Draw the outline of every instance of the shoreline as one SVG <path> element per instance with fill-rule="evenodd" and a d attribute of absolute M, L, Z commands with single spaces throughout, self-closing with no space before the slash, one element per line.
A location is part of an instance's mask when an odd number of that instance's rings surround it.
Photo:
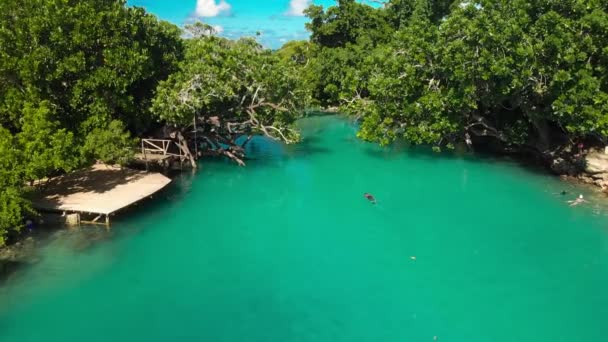
<path fill-rule="evenodd" d="M 11 245 L 0 247 L 0 286 L 9 281 L 12 275 L 20 269 L 28 265 L 32 265 L 39 261 L 36 258 L 37 251 L 40 247 L 37 242 L 32 236 L 29 236 Z"/>
<path fill-rule="evenodd" d="M 83 251 L 94 246 L 94 245 L 107 239 L 112 236 L 112 231 L 96 225 L 85 225 L 78 227 L 71 227 L 66 225 L 52 224 L 43 224 L 38 226 L 31 232 L 23 234 L 17 241 L 12 244 L 0 247 L 0 288 L 10 282 L 13 277 L 17 275 L 19 271 L 31 266 L 35 265 L 42 261 L 41 251 L 49 244 L 59 240 L 66 244 L 75 251 Z"/>
<path fill-rule="evenodd" d="M 15 273 L 24 267 L 35 264 L 41 260 L 38 253 L 44 245 L 55 238 L 62 238 L 66 234 L 82 233 L 78 249 L 84 249 L 101 239 L 96 238 L 88 240 L 90 234 L 82 227 L 90 227 L 86 225 L 72 227 L 64 224 L 60 224 L 47 221 L 47 223 L 39 224 L 32 234 L 26 230 L 14 237 L 14 241 L 10 244 L 0 247 L 0 286 L 8 282 Z M 560 181 L 576 186 L 586 186 L 605 197 L 608 193 L 608 154 L 594 149 L 591 149 L 575 158 L 563 157 L 552 158 L 549 164 L 538 159 L 502 154 L 503 158 L 513 158 L 521 162 L 521 167 L 543 169 L 546 176 L 558 177 Z M 170 172 L 165 174 L 172 179 L 183 172 Z M 501 157 L 501 154 L 494 153 L 494 156 Z"/>
<path fill-rule="evenodd" d="M 608 195 L 608 153 L 593 148 L 576 155 L 572 158 L 557 157 L 552 160 L 549 166 L 549 170 L 560 177 L 563 181 L 574 182 L 579 184 L 583 184 L 591 186 L 603 194 Z"/>
<path fill-rule="evenodd" d="M 62 215 L 56 212 L 43 210 L 38 212 L 37 219 L 31 219 L 37 223 L 30 229 L 23 227 L 20 232 L 13 232 L 5 245 L 0 247 L 0 286 L 9 280 L 14 273 L 20 269 L 38 263 L 40 259 L 38 253 L 47 243 L 55 239 L 80 234 L 74 247 L 79 250 L 85 249 L 100 239 L 99 232 L 107 233 L 112 231 L 107 224 L 79 220 L 81 215 L 77 212 L 78 220 L 70 217 L 74 215 Z M 142 196 L 140 191 L 134 192 L 142 198 L 119 210 L 124 213 L 140 207 L 143 199 L 152 199 L 156 195 L 165 192 L 168 186 L 164 186 L 153 194 L 146 194 Z M 129 177 L 117 182 L 114 176 L 109 179 L 102 178 L 104 182 L 109 182 L 120 187 Z M 170 184 L 176 174 L 172 172 L 167 172 L 162 175 L 171 180 L 166 185 Z M 99 188 L 92 184 L 82 190 L 88 193 L 93 189 Z M 70 183 L 66 185 L 60 182 L 60 186 L 73 190 L 75 187 Z M 142 170 L 132 169 L 132 173 L 138 173 Z M 157 172 L 148 172 L 149 176 Z M 124 173 L 121 168 L 120 173 Z M 106 189 L 106 193 L 110 192 Z M 111 198 L 113 196 L 105 196 Z"/>

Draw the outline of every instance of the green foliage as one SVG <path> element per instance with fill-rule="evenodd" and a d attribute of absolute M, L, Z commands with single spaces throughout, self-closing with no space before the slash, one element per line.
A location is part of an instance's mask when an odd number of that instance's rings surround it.
<path fill-rule="evenodd" d="M 21 228 L 23 216 L 31 211 L 30 205 L 21 195 L 22 180 L 23 176 L 22 161 L 23 153 L 15 148 L 16 140 L 8 131 L 0 126 L 0 226 L 0 247 L 5 243 L 4 239 L 9 230 Z"/>
<path fill-rule="evenodd" d="M 23 178 L 23 152 L 15 147 L 17 146 L 17 139 L 6 129 L 1 126 L 0 127 L 0 188 L 6 188 L 20 185 Z"/>
<path fill-rule="evenodd" d="M 125 0 L 25 0 L 2 0 L 0 6 L 0 240 L 10 228 L 18 228 L 24 214 L 30 211 L 28 204 L 22 197 L 24 184 L 30 181 L 58 175 L 90 163 L 95 159 L 123 163 L 132 155 L 132 141 L 128 132 L 139 133 L 150 128 L 156 121 L 149 111 L 154 91 L 159 81 L 167 78 L 176 68 L 183 55 L 183 43 L 180 30 L 176 26 L 160 21 L 140 8 L 127 7 Z"/>
<path fill-rule="evenodd" d="M 252 127 L 252 133 L 262 133 L 288 142 L 298 140 L 298 135 L 291 127 L 308 97 L 305 88 L 301 86 L 301 80 L 295 64 L 282 62 L 278 55 L 264 49 L 252 39 L 244 39 L 233 41 L 212 36 L 202 36 L 188 40 L 184 61 L 179 66 L 179 71 L 171 75 L 167 81 L 161 82 L 151 110 L 162 120 L 180 126 L 188 125 L 195 118 L 218 116 L 222 122 L 246 123 Z"/>
<path fill-rule="evenodd" d="M 507 146 L 533 145 L 546 138 L 542 127 L 556 127 L 571 140 L 593 138 L 605 141 L 608 130 L 608 19 L 606 3 L 601 1 L 549 0 L 521 1 L 490 0 L 470 2 L 418 0 L 414 1 L 391 0 L 383 9 L 370 9 L 345 0 L 326 10 L 313 6 L 307 12 L 313 22 L 308 26 L 312 34 L 311 41 L 317 45 L 308 75 L 314 97 L 325 105 L 339 104 L 343 110 L 362 118 L 360 138 L 387 144 L 403 138 L 411 143 L 449 146 L 470 136 L 496 139 Z M 366 24 L 373 18 L 383 23 L 375 28 Z M 383 19 L 392 28 L 388 35 Z"/>
<path fill-rule="evenodd" d="M 309 63 L 310 59 L 314 52 L 315 45 L 307 41 L 289 41 L 283 45 L 280 49 L 276 51 L 276 55 L 280 58 L 283 63 L 287 64 L 291 63 L 295 63 L 301 66 L 305 66 Z"/>
<path fill-rule="evenodd" d="M 368 50 L 361 46 L 348 44 L 346 47 L 330 48 L 320 48 L 311 60 L 308 68 L 304 74 L 308 83 L 312 85 L 311 90 L 314 98 L 324 106 L 336 106 L 343 102 L 358 96 L 363 91 L 365 91 L 364 85 L 367 75 L 367 70 L 360 67 Z"/>
<path fill-rule="evenodd" d="M 322 6 L 310 6 L 305 12 L 311 20 L 306 26 L 311 33 L 311 41 L 314 45 L 310 49 L 309 64 L 302 76 L 310 88 L 314 99 L 322 105 L 327 107 L 339 105 L 354 99 L 367 96 L 365 85 L 369 77 L 369 69 L 365 68 L 363 62 L 371 51 L 378 45 L 389 41 L 393 30 L 385 10 L 379 9 L 351 0 L 345 0 L 325 10 Z"/>
<path fill-rule="evenodd" d="M 98 127 L 88 134 L 82 150 L 88 159 L 95 159 L 111 165 L 116 164 L 121 165 L 125 165 L 134 157 L 134 150 L 137 140 L 132 138 L 130 133 L 125 130 L 124 125 L 121 121 L 115 120 L 108 124 L 108 126 L 102 128 Z"/>
<path fill-rule="evenodd" d="M 396 29 L 402 28 L 408 26 L 412 20 L 421 19 L 427 19 L 435 23 L 444 18 L 450 11 L 455 2 L 452 0 L 389 0 L 387 6 L 388 10 L 386 15 L 389 21 L 393 26 Z"/>
<path fill-rule="evenodd" d="M 333 7 L 310 6 L 307 10 L 311 40 L 286 43 L 279 51 L 264 50 L 254 39 L 229 40 L 217 37 L 212 27 L 199 22 L 186 27 L 186 41 L 178 27 L 158 20 L 139 8 L 127 7 L 124 0 L 4 0 L 0 2 L 0 245 L 9 229 L 18 228 L 30 208 L 23 196 L 25 182 L 71 171 L 94 160 L 123 164 L 133 155 L 134 136 L 151 128 L 158 121 L 186 128 L 195 120 L 207 142 L 238 162 L 242 152 L 234 143 L 239 135 L 262 134 L 281 141 L 294 142 L 300 138 L 293 125 L 302 109 L 312 105 L 338 108 L 361 119 L 359 138 L 386 144 L 402 139 L 414 144 L 430 144 L 437 148 L 472 139 L 495 139 L 508 146 L 534 145 L 547 139 L 546 126 L 558 130 L 567 140 L 594 139 L 605 142 L 608 132 L 608 5 L 602 0 L 484 0 L 467 2 L 446 0 L 390 0 L 379 9 L 351 0 L 340 0 Z M 545 140 L 543 150 L 552 143 Z"/>
<path fill-rule="evenodd" d="M 36 180 L 62 172 L 68 172 L 74 169 L 79 163 L 73 134 L 65 129 L 60 127 L 60 124 L 56 121 L 47 101 L 42 101 L 37 108 L 27 103 L 22 113 L 21 130 L 17 135 L 17 146 L 23 154 L 24 176 L 24 180 L 29 181 Z"/>
<path fill-rule="evenodd" d="M 60 115 L 58 120 L 62 126 L 84 134 L 99 125 L 104 126 L 109 119 L 119 119 L 135 130 L 145 129 L 150 122 L 147 110 L 154 90 L 158 81 L 167 77 L 173 70 L 181 55 L 180 31 L 175 26 L 161 22 L 140 8 L 127 8 L 124 1 L 13 0 L 7 0 L 0 3 L 0 68 L 0 118 L 8 127 L 19 128 L 20 124 L 18 119 L 25 102 L 35 103 L 42 100 L 50 101 Z"/>
<path fill-rule="evenodd" d="M 8 188 L 4 188 L 0 190 L 0 247 L 5 244 L 5 235 L 11 230 L 16 230 L 17 232 L 23 227 L 23 216 L 33 213 L 30 203 L 23 198 L 21 189 L 17 187 L 10 187 Z"/>
<path fill-rule="evenodd" d="M 376 42 L 385 41 L 390 37 L 391 29 L 384 11 L 367 5 L 358 3 L 354 0 L 338 0 L 338 4 L 325 10 L 320 6 L 313 5 L 306 9 L 305 13 L 310 19 L 310 23 L 305 24 L 307 28 L 311 33 L 311 42 L 323 47 L 343 47 L 347 45 L 356 43 L 362 39 Z"/>
<path fill-rule="evenodd" d="M 190 38 L 200 38 L 206 36 L 211 36 L 217 34 L 216 29 L 212 26 L 208 24 L 197 21 L 196 23 L 185 25 L 185 31 L 186 35 Z"/>

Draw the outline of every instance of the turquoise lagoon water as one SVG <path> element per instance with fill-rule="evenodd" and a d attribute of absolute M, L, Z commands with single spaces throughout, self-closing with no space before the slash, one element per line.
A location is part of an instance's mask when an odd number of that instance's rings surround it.
<path fill-rule="evenodd" d="M 89 226 L 50 240 L 42 252 L 41 262 L 20 272 L 0 288 L 0 341 L 257 341 L 261 342 L 354 341 L 608 341 L 608 218 L 603 204 L 569 208 L 558 193 L 563 189 L 578 191 L 555 179 L 505 161 L 429 153 L 397 147 L 385 149 L 355 139 L 355 126 L 340 117 L 316 117 L 301 122 L 305 140 L 301 145 L 285 147 L 256 139 L 250 148 L 255 158 L 243 169 L 223 161 L 205 161 L 197 174 L 180 176 L 165 194 L 116 220 L 111 233 Z M 364 191 L 375 194 L 379 204 L 372 205 L 362 197 Z M 102 239 L 87 246 L 92 237 Z"/>

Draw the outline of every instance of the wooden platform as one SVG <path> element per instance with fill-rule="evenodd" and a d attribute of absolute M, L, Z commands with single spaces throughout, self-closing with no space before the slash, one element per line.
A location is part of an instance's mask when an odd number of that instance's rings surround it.
<path fill-rule="evenodd" d="M 173 158 L 173 156 L 171 155 L 155 154 L 149 154 L 151 153 L 146 154 L 140 153 L 136 153 L 135 155 L 135 159 L 139 161 L 145 162 L 149 161 L 150 162 L 158 162 L 166 160 Z"/>
<path fill-rule="evenodd" d="M 188 144 L 182 134 L 178 132 L 173 138 L 177 140 L 177 141 L 166 139 L 141 139 L 141 153 L 136 153 L 135 160 L 137 161 L 145 163 L 147 171 L 148 169 L 149 163 L 157 163 L 168 167 L 172 161 L 176 160 L 180 162 L 188 161 L 193 169 L 197 168 L 196 158 L 192 154 L 189 149 Z"/>
<path fill-rule="evenodd" d="M 160 173 L 150 173 L 129 169 L 122 169 L 101 164 L 90 167 L 52 180 L 46 189 L 40 191 L 33 196 L 32 202 L 35 209 L 71 213 L 97 214 L 106 216 L 148 197 L 159 191 L 169 184 L 171 180 Z"/>

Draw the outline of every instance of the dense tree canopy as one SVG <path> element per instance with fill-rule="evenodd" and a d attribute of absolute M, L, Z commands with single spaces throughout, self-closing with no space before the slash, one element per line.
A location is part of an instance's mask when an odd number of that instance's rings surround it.
<path fill-rule="evenodd" d="M 255 40 L 248 38 L 233 41 L 207 34 L 195 35 L 186 42 L 186 51 L 184 60 L 180 63 L 178 72 L 171 75 L 168 80 L 161 82 L 154 100 L 152 110 L 161 119 L 170 124 L 182 127 L 193 126 L 196 120 L 199 132 L 208 153 L 224 154 L 243 165 L 244 152 L 241 146 L 236 145 L 236 138 L 245 135 L 262 134 L 271 138 L 289 143 L 299 141 L 299 135 L 292 127 L 307 98 L 306 88 L 301 86 L 301 82 L 296 69 L 297 62 L 287 58 L 283 60 L 269 50 L 263 49 Z M 191 32 L 205 32 L 200 24 L 189 28 Z"/>
<path fill-rule="evenodd" d="M 386 11 L 378 9 L 359 3 L 354 0 L 340 0 L 337 5 L 325 9 L 321 6 L 312 5 L 305 12 L 310 18 L 310 22 L 306 25 L 311 34 L 310 42 L 312 62 L 308 67 L 308 71 L 305 75 L 316 103 L 326 107 L 336 106 L 351 95 L 367 91 L 362 85 L 366 80 L 367 75 L 361 73 L 360 66 L 368 53 L 378 45 L 386 42 L 390 39 L 393 29 L 390 25 Z"/>
<path fill-rule="evenodd" d="M 310 6 L 306 11 L 311 40 L 290 42 L 277 51 L 266 50 L 251 37 L 234 41 L 215 36 L 213 27 L 200 23 L 188 26 L 186 32 L 120 0 L 0 0 L 0 245 L 9 228 L 18 228 L 31 209 L 23 196 L 30 181 L 62 174 L 97 160 L 125 164 L 133 153 L 134 137 L 161 125 L 170 125 L 179 135 L 195 135 L 200 154 L 222 155 L 244 165 L 244 146 L 255 133 L 288 143 L 299 141 L 299 133 L 292 127 L 300 112 L 312 106 L 337 108 L 360 119 L 359 137 L 386 145 L 398 140 L 442 148 L 465 142 L 470 146 L 499 145 L 506 150 L 530 149 L 547 156 L 579 141 L 605 144 L 608 131 L 608 2 L 602 0 L 489 0 L 467 1 L 439 0 L 387 0 L 375 8 L 354 0 L 338 0 L 335 7 Z"/>
<path fill-rule="evenodd" d="M 21 197 L 23 183 L 64 173 L 97 159 L 123 163 L 134 142 L 128 135 L 147 129 L 154 121 L 150 113 L 151 99 L 158 82 L 173 72 L 182 55 L 183 48 L 179 28 L 159 20 L 138 8 L 128 8 L 122 0 L 85 1 L 59 0 L 2 0 L 0 4 L 0 131 L 1 160 L 0 165 L 0 238 L 8 227 L 18 227 L 27 205 Z"/>
<path fill-rule="evenodd" d="M 386 11 L 378 10 L 354 0 L 338 0 L 338 4 L 325 10 L 322 6 L 311 5 L 305 12 L 310 19 L 310 23 L 306 24 L 311 33 L 310 41 L 323 47 L 337 48 L 338 47 L 344 47 L 348 44 L 354 44 L 363 38 L 374 41 L 384 41 L 390 34 L 391 30 L 387 18 Z"/>
<path fill-rule="evenodd" d="M 551 149 L 572 141 L 594 139 L 603 143 L 608 132 L 608 89 L 606 64 L 608 56 L 608 4 L 604 1 L 562 0 L 508 1 L 494 0 L 463 2 L 423 0 L 410 1 L 390 0 L 383 7 L 374 9 L 351 1 L 340 1 L 337 6 L 326 10 L 313 6 L 307 12 L 311 19 L 311 41 L 317 46 L 308 69 L 315 97 L 323 105 L 339 105 L 344 110 L 363 118 L 359 137 L 385 144 L 401 139 L 417 144 L 430 144 L 436 146 L 450 146 L 458 142 L 486 142 L 491 138 L 509 148 L 533 147 L 543 153 L 551 153 Z M 368 24 L 372 19 L 376 21 L 375 27 Z M 336 34 L 337 27 L 345 31 Z M 368 19 L 352 20 L 361 16 Z"/>
<path fill-rule="evenodd" d="M 13 130 L 20 130 L 20 115 L 27 104 L 36 105 L 41 101 L 48 101 L 57 113 L 57 118 L 62 126 L 85 134 L 96 127 L 107 125 L 114 119 L 119 119 L 131 128 L 142 129 L 148 124 L 147 109 L 158 80 L 166 78 L 172 71 L 181 54 L 180 32 L 177 27 L 160 21 L 138 8 L 126 8 L 124 1 L 113 0 L 95 1 L 41 0 L 5 0 L 0 5 L 0 54 L 0 93 L 3 99 L 0 105 L 0 119 L 3 125 Z"/>

